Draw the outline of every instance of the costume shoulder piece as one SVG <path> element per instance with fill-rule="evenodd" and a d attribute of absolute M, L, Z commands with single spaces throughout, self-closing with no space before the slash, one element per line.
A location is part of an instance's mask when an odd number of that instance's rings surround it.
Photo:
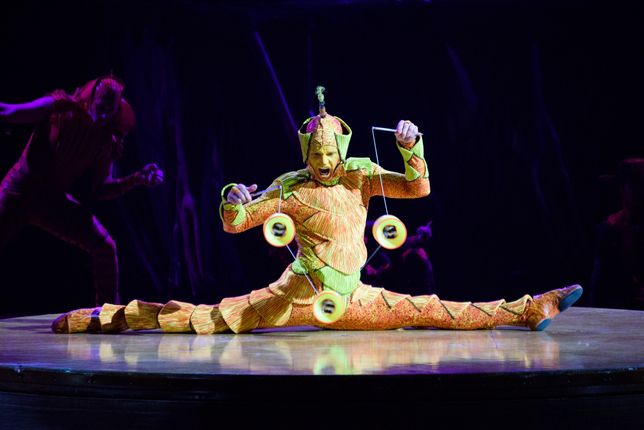
<path fill-rule="evenodd" d="M 63 90 L 57 89 L 48 94 L 54 101 L 54 106 L 53 110 L 57 113 L 63 112 L 74 108 L 77 104 L 73 97 L 69 95 Z"/>
<path fill-rule="evenodd" d="M 370 177 L 373 172 L 373 164 L 371 160 L 367 157 L 358 158 L 356 157 L 351 157 L 346 160 L 345 165 L 345 171 L 348 172 L 359 170 L 364 170 Z"/>
<path fill-rule="evenodd" d="M 297 171 L 288 172 L 284 174 L 277 178 L 274 182 L 277 184 L 282 185 L 282 195 L 284 199 L 288 198 L 293 192 L 296 185 L 306 182 L 310 179 L 310 172 L 306 169 L 301 169 Z"/>

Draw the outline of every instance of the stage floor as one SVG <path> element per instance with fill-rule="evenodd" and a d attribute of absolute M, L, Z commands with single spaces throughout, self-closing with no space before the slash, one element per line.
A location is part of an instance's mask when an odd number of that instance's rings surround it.
<path fill-rule="evenodd" d="M 88 334 L 54 335 L 48 327 L 56 315 L 41 315 L 0 320 L 0 413 L 14 414 L 17 421 L 33 426 L 32 415 L 41 408 L 46 397 L 49 412 L 71 420 L 69 405 L 76 415 L 91 412 L 134 414 L 143 429 L 147 421 L 138 416 L 138 408 L 158 408 L 155 419 L 187 408 L 203 417 L 206 410 L 235 411 L 241 406 L 257 411 L 267 407 L 287 413 L 290 405 L 303 405 L 304 410 L 316 410 L 325 405 L 338 405 L 351 409 L 368 405 L 376 409 L 399 407 L 409 404 L 447 414 L 461 409 L 480 413 L 502 402 L 509 417 L 515 408 L 563 407 L 585 421 L 589 428 L 620 419 L 628 428 L 644 409 L 644 312 L 573 307 L 556 318 L 544 333 L 514 328 L 474 331 L 454 331 L 423 329 L 359 332 L 319 330 L 305 327 L 256 331 L 250 334 L 223 334 L 215 335 L 165 334 L 158 331 L 128 332 L 117 335 Z M 423 421 L 421 412 L 405 415 L 411 425 Z M 117 401 L 127 401 L 129 408 L 116 407 Z M 622 418 L 611 415 L 618 409 Z M 559 416 L 558 423 L 568 422 Z M 384 418 L 373 423 L 386 423 Z"/>

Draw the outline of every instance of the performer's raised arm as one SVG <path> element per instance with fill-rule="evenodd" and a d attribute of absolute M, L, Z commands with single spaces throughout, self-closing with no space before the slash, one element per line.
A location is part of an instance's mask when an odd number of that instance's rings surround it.
<path fill-rule="evenodd" d="M 48 95 L 26 103 L 14 104 L 0 103 L 0 123 L 9 123 L 20 124 L 37 123 L 47 118 L 54 111 L 54 99 L 52 96 Z"/>
<path fill-rule="evenodd" d="M 44 96 L 29 102 L 16 104 L 0 103 L 0 123 L 21 124 L 35 124 L 49 118 L 49 115 L 55 112 L 60 112 L 69 109 L 77 103 L 72 96 L 68 95 L 65 91 L 58 89 Z"/>
<path fill-rule="evenodd" d="M 401 120 L 397 126 L 395 134 L 397 141 L 397 146 L 403 158 L 405 165 L 405 174 L 388 171 L 373 163 L 370 178 L 369 196 L 382 195 L 383 189 L 386 197 L 397 198 L 415 198 L 427 196 L 430 192 L 427 165 L 424 156 L 423 140 L 417 126 L 410 122 Z"/>

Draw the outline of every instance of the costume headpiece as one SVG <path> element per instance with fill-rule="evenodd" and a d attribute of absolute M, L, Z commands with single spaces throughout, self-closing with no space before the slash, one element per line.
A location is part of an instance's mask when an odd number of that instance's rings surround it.
<path fill-rule="evenodd" d="M 346 159 L 348 148 L 352 133 L 350 128 L 342 119 L 327 114 L 324 99 L 325 87 L 317 86 L 316 93 L 319 103 L 319 115 L 307 119 L 302 125 L 298 131 L 298 136 L 300 141 L 303 160 L 306 164 L 310 145 L 336 145 L 342 161 Z"/>
<path fill-rule="evenodd" d="M 92 99 L 97 97 L 102 98 L 108 100 L 112 100 L 116 102 L 120 101 L 124 87 L 122 83 L 121 83 L 112 76 L 97 79 L 92 91 Z"/>
<path fill-rule="evenodd" d="M 136 125 L 136 117 L 132 108 L 122 95 L 125 85 L 121 80 L 112 74 L 99 77 L 88 82 L 81 87 L 77 88 L 72 98 L 79 103 L 87 110 L 95 96 L 102 96 L 101 92 L 112 93 L 106 95 L 120 98 L 120 104 L 116 118 L 115 117 L 116 130 L 119 134 L 124 135 L 128 133 Z"/>
<path fill-rule="evenodd" d="M 106 95 L 110 97 L 116 97 L 121 98 L 124 90 L 124 85 L 122 81 L 114 75 L 110 74 L 99 77 L 88 82 L 80 88 L 76 90 L 74 97 L 77 101 L 89 104 L 94 97 Z"/>

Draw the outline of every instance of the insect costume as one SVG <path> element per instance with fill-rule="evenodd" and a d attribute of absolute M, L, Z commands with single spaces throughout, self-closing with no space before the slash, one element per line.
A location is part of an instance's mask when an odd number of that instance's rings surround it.
<path fill-rule="evenodd" d="M 424 157 L 423 136 L 419 134 L 413 142 L 396 142 L 404 167 L 404 173 L 387 171 L 368 158 L 347 158 L 348 146 L 352 136 L 351 128 L 342 120 L 321 109 L 320 114 L 305 121 L 298 132 L 305 169 L 283 174 L 258 198 L 246 203 L 232 204 L 225 197 L 226 192 L 237 184 L 231 184 L 223 190 L 220 210 L 224 231 L 237 234 L 264 224 L 271 217 L 279 213 L 292 221 L 297 248 L 293 263 L 287 266 L 279 279 L 267 286 L 238 297 L 226 298 L 216 305 L 197 305 L 174 301 L 164 305 L 135 300 L 126 306 L 112 305 L 75 311 L 60 316 L 51 327 L 57 332 L 96 331 L 108 332 L 128 329 L 160 329 L 170 332 L 193 332 L 204 334 L 227 332 L 244 333 L 258 328 L 311 325 L 331 329 L 374 330 L 410 327 L 432 327 L 446 329 L 489 329 L 499 326 L 524 326 L 534 330 L 543 330 L 553 317 L 576 301 L 581 296 L 582 288 L 577 285 L 533 297 L 526 295 L 513 301 L 498 300 L 482 303 L 443 301 L 435 295 L 410 296 L 363 284 L 360 280 L 360 271 L 368 257 L 363 238 L 370 198 L 383 195 L 393 198 L 424 198 L 430 193 L 428 167 Z M 325 321 L 315 314 L 314 305 L 318 296 L 328 292 L 341 298 L 341 311 L 337 318 Z M 338 160 L 334 168 L 328 169 L 323 157 L 335 157 L 333 149 L 337 150 Z M 284 234 L 282 226 L 276 232 Z"/>

